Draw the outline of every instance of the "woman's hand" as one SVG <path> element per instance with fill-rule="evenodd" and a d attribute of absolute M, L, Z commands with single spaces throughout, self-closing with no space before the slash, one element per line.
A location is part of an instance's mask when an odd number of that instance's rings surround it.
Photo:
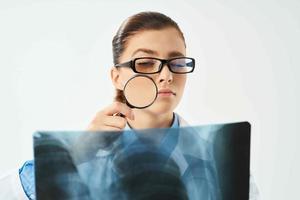
<path fill-rule="evenodd" d="M 120 102 L 114 102 L 109 106 L 98 112 L 87 128 L 88 131 L 119 131 L 124 129 L 126 125 L 127 121 L 127 117 L 129 119 L 134 120 L 134 117 L 133 110 L 130 108 L 125 104 Z M 115 114 L 120 113 L 125 117 L 122 117 Z"/>
<path fill-rule="evenodd" d="M 82 163 L 94 158 L 95 154 L 101 149 L 109 149 L 111 144 L 121 135 L 117 131 L 122 131 L 125 127 L 127 122 L 127 118 L 133 120 L 134 118 L 132 109 L 127 106 L 126 104 L 118 102 L 114 102 L 109 106 L 98 112 L 96 114 L 94 118 L 89 125 L 86 132 L 82 133 L 74 144 L 72 148 L 72 156 L 76 164 Z M 118 113 L 120 113 L 125 117 L 117 116 Z M 110 131 L 116 131 L 115 134 Z M 97 131 L 101 131 L 97 133 Z"/>

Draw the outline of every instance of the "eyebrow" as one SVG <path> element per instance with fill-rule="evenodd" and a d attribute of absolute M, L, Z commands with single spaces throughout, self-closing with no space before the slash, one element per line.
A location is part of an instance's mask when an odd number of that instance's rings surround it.
<path fill-rule="evenodd" d="M 148 54 L 155 55 L 156 55 L 157 57 L 158 53 L 157 51 L 154 51 L 150 49 L 142 48 L 138 48 L 140 49 L 135 50 L 132 55 L 132 57 L 139 52 L 143 52 Z M 181 52 L 177 51 L 173 51 L 169 53 L 168 56 L 169 57 L 175 57 L 184 56 Z"/>

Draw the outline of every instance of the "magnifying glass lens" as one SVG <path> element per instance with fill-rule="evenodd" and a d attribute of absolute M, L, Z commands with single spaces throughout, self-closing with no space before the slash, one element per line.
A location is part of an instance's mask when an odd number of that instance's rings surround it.
<path fill-rule="evenodd" d="M 139 75 L 129 79 L 124 88 L 124 96 L 126 100 L 128 105 L 134 108 L 145 108 L 149 106 L 154 102 L 157 97 L 158 90 L 156 85 L 155 83 L 150 77 L 142 75 Z"/>

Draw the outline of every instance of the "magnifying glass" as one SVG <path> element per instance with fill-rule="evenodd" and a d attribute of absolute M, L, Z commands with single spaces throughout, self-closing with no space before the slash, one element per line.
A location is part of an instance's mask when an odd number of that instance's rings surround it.
<path fill-rule="evenodd" d="M 124 87 L 123 94 L 126 101 L 126 103 L 130 108 L 134 108 L 141 109 L 146 108 L 152 105 L 156 99 L 158 95 L 158 89 L 153 79 L 148 76 L 144 75 L 136 75 L 129 79 L 126 83 Z"/>

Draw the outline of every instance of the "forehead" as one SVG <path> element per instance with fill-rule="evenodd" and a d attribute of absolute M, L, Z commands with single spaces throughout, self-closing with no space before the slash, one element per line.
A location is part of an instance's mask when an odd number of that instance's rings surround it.
<path fill-rule="evenodd" d="M 135 34 L 127 41 L 126 48 L 123 53 L 120 60 L 123 61 L 137 57 L 142 56 L 154 56 L 160 58 L 167 58 L 179 56 L 185 56 L 186 51 L 184 42 L 178 31 L 174 28 L 167 28 L 160 30 L 149 30 L 141 31 Z"/>

